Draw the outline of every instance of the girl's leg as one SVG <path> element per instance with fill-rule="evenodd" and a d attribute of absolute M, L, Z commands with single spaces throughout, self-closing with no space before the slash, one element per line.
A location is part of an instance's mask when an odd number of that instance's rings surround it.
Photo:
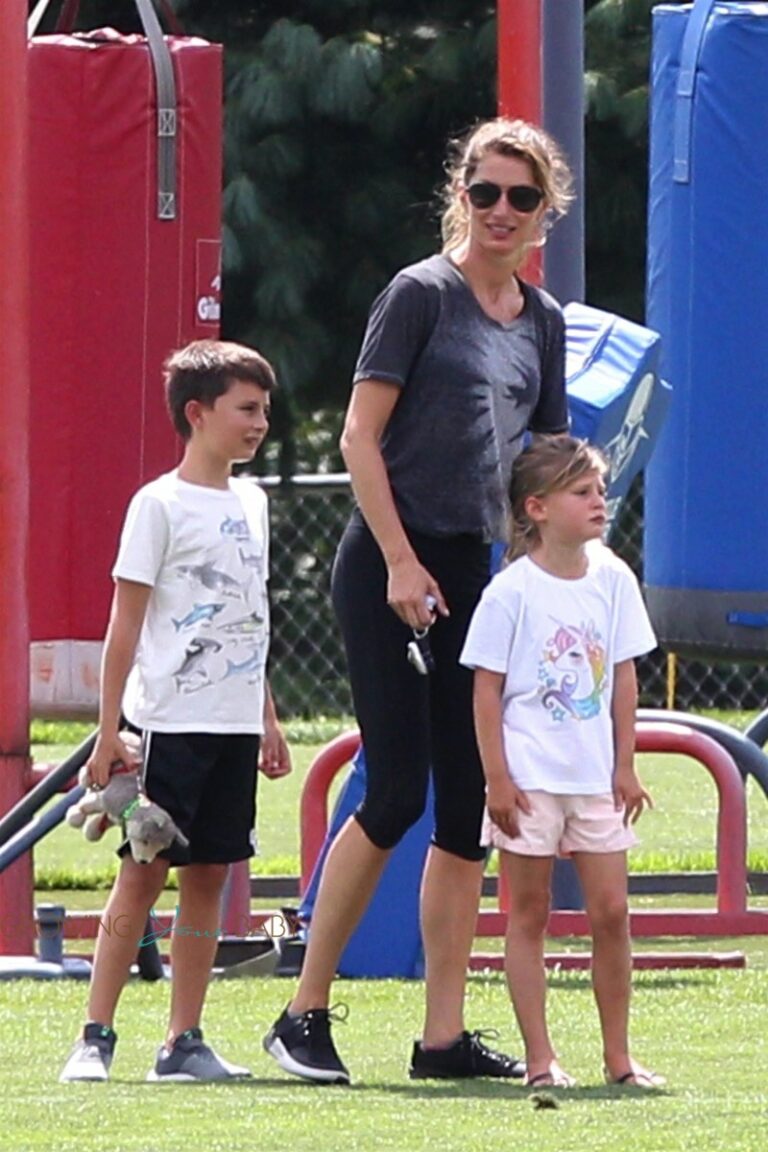
<path fill-rule="evenodd" d="M 549 1036 L 546 1021 L 546 981 L 544 963 L 544 939 L 550 907 L 553 858 L 528 856 L 500 851 L 500 863 L 509 891 L 509 907 L 505 947 L 505 969 L 510 994 L 525 1046 L 528 1082 L 563 1082 L 567 1079 L 557 1063 L 557 1057 Z"/>
<path fill-rule="evenodd" d="M 88 1001 L 88 1020 L 112 1027 L 118 1000 L 143 937 L 148 914 L 164 885 L 169 865 L 167 861 L 158 857 L 151 864 L 137 864 L 129 855 L 122 859 L 119 873 L 106 906 L 103 924 L 99 929 Z"/>
<path fill-rule="evenodd" d="M 177 1036 L 189 1029 L 199 1026 L 206 992 L 215 956 L 221 919 L 221 897 L 228 866 L 224 864 L 205 864 L 197 863 L 179 867 L 179 900 L 178 917 L 171 935 L 171 963 L 172 977 L 170 1014 L 166 1044 L 170 1047 Z"/>
<path fill-rule="evenodd" d="M 582 886 L 593 939 L 592 978 L 603 1038 L 603 1055 L 606 1078 L 611 1081 L 648 1086 L 656 1078 L 632 1060 L 629 1050 L 628 1029 L 632 966 L 627 899 L 627 874 L 626 851 L 602 854 L 578 852 L 573 855 Z"/>

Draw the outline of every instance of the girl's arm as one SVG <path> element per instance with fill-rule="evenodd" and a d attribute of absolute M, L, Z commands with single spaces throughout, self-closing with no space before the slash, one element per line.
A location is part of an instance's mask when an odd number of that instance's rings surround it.
<path fill-rule="evenodd" d="M 88 781 L 103 788 L 108 781 L 111 764 L 116 760 L 130 761 L 130 756 L 118 737 L 123 693 L 132 664 L 152 588 L 148 585 L 118 578 L 115 583 L 109 623 L 105 637 L 101 668 L 99 722 L 98 736 L 86 767 Z"/>
<path fill-rule="evenodd" d="M 651 796 L 643 786 L 634 768 L 636 714 L 638 695 L 636 673 L 634 660 L 630 659 L 614 665 L 614 682 L 612 704 L 612 715 L 614 739 L 614 763 L 613 792 L 617 810 L 624 810 L 624 824 L 636 822 L 646 805 L 653 807 Z"/>
<path fill-rule="evenodd" d="M 447 617 L 448 609 L 438 584 L 419 561 L 407 537 L 395 505 L 387 471 L 380 447 L 381 438 L 400 395 L 400 387 L 383 381 L 363 380 L 354 385 L 340 444 L 342 455 L 350 473 L 353 490 L 362 513 L 383 555 L 388 571 L 388 603 L 402 620 L 412 628 L 428 626 L 434 618 L 426 603 L 428 595 L 434 597 L 438 612 Z"/>
<path fill-rule="evenodd" d="M 530 805 L 526 794 L 515 786 L 510 776 L 504 751 L 502 719 L 502 694 L 505 676 L 501 674 L 476 667 L 474 675 L 474 715 L 477 740 L 486 782 L 486 804 L 491 820 L 506 836 L 513 837 L 519 835 L 518 818 L 518 808 L 529 814 Z"/>

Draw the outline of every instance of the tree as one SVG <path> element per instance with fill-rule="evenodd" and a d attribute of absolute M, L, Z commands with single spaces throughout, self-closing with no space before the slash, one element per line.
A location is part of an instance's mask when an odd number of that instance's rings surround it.
<path fill-rule="evenodd" d="M 648 148 L 648 94 L 651 12 L 656 0 L 587 0 L 585 23 L 586 66 L 585 93 L 587 295 L 590 303 L 641 321 L 644 315 L 644 291 L 647 224 Z"/>
<path fill-rule="evenodd" d="M 335 442 L 334 420 L 318 420 L 317 412 L 333 412 L 336 426 L 347 396 L 355 357 L 370 303 L 398 267 L 434 251 L 438 240 L 435 186 L 439 182 L 446 138 L 495 110 L 495 5 L 461 0 L 450 3 L 372 3 L 355 0 L 249 4 L 231 0 L 212 6 L 200 0 L 180 0 L 177 8 L 189 27 L 226 43 L 226 139 L 224 205 L 224 332 L 258 346 L 277 366 L 283 401 L 277 411 L 283 475 L 296 467 L 296 431 L 301 415 L 314 414 L 302 437 L 302 468 L 312 469 L 318 462 L 313 440 L 327 460 L 328 442 Z"/>

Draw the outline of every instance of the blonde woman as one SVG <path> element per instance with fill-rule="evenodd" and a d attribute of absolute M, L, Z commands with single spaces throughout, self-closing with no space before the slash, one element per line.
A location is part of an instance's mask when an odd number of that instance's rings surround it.
<path fill-rule="evenodd" d="M 489 575 L 489 542 L 504 535 L 507 481 L 526 432 L 561 433 L 568 425 L 564 382 L 564 323 L 558 303 L 517 275 L 529 251 L 542 243 L 553 219 L 567 210 L 571 176 L 557 146 L 544 132 L 526 122 L 498 119 L 480 125 L 452 146 L 444 195 L 443 252 L 400 271 L 373 304 L 358 360 L 341 443 L 358 504 L 338 548 L 331 592 L 346 646 L 354 702 L 366 752 L 367 794 L 337 837 L 325 862 L 300 982 L 294 998 L 265 1038 L 264 1047 L 287 1072 L 322 1082 L 348 1083 L 350 1077 L 331 1040 L 330 990 L 341 954 L 370 899 L 392 849 L 423 812 L 431 768 L 435 795 L 435 830 L 424 871 L 421 916 L 426 966 L 426 1016 L 422 1039 L 415 1043 L 409 1072 L 412 1078 L 522 1077 L 523 1063 L 485 1047 L 480 1033 L 466 1031 L 463 1016 L 465 980 L 479 900 L 485 850 L 479 845 L 485 790 L 472 719 L 472 673 L 458 662 L 470 618 Z M 423 676 L 405 657 L 414 629 L 428 628 L 435 669 Z"/>

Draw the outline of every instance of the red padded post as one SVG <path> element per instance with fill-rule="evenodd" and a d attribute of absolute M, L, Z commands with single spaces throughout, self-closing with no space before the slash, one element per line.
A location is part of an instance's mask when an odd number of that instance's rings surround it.
<path fill-rule="evenodd" d="M 0 671 L 0 815 L 5 813 L 24 796 L 29 768 L 29 634 L 27 600 L 29 493 L 28 437 L 29 355 L 27 152 L 26 0 L 5 0 L 0 6 L 0 225 L 3 247 L 3 270 L 0 279 L 0 314 L 3 318 L 0 438 Z M 0 876 L 0 953 L 31 953 L 34 942 L 32 860 L 29 852 Z"/>

